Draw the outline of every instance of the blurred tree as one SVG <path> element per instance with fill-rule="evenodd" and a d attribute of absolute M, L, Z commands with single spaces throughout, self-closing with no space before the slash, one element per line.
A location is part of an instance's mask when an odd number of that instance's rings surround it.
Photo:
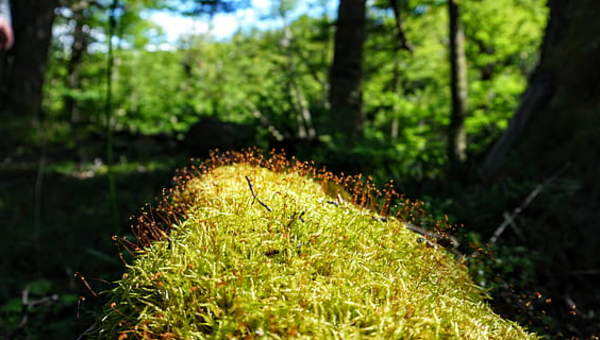
<path fill-rule="evenodd" d="M 461 20 L 460 7 L 457 0 L 448 0 L 449 30 L 449 40 L 450 44 L 449 48 L 451 76 L 451 92 L 452 106 L 448 134 L 447 151 L 451 169 L 456 174 L 461 163 L 466 160 L 467 140 L 465 128 L 465 120 L 467 112 L 468 83 L 467 70 L 467 65 L 465 53 L 465 38 Z"/>
<path fill-rule="evenodd" d="M 600 12 L 600 2 L 580 0 L 567 3 L 553 0 L 549 2 L 551 14 L 541 51 L 540 62 L 529 80 L 529 85 L 521 100 L 520 105 L 503 135 L 493 146 L 481 168 L 482 177 L 491 178 L 508 170 L 511 166 L 519 163 L 511 160 L 516 155 L 521 160 L 536 159 L 533 164 L 538 171 L 557 166 L 566 159 L 576 163 L 586 162 L 590 171 L 600 165 L 597 159 L 590 163 L 600 151 L 596 142 L 591 143 L 590 138 L 596 134 L 600 117 L 594 112 L 600 103 L 600 70 L 595 66 L 600 57 L 600 22 L 595 19 Z M 597 182 L 594 174 L 585 178 L 592 184 Z"/>
<path fill-rule="evenodd" d="M 334 56 L 330 71 L 330 93 L 329 97 L 332 115 L 336 133 L 343 140 L 344 144 L 351 144 L 358 138 L 363 137 L 363 110 L 362 87 L 363 75 L 362 71 L 363 57 L 363 45 L 366 38 L 366 0 L 339 0 L 338 14 L 335 37 Z"/>
<path fill-rule="evenodd" d="M 400 51 L 403 50 L 410 52 L 414 52 L 413 46 L 408 40 L 404 25 L 404 12 L 408 12 L 410 8 L 407 0 L 389 0 L 380 4 L 375 4 L 386 8 L 387 6 L 391 7 L 393 13 L 396 32 L 396 44 L 393 53 L 393 66 L 391 83 L 389 87 L 392 92 L 400 95 L 401 85 L 401 79 L 400 60 L 401 56 Z M 390 139 L 393 143 L 397 140 L 399 133 L 399 117 L 395 114 L 391 122 L 390 133 Z"/>
<path fill-rule="evenodd" d="M 312 114 L 302 87 L 298 80 L 300 77 L 294 56 L 294 53 L 302 54 L 302 48 L 294 45 L 296 45 L 294 34 L 290 27 L 289 18 L 289 13 L 296 5 L 296 0 L 279 0 L 275 9 L 276 12 L 283 23 L 283 32 L 280 42 L 280 46 L 285 56 L 286 62 L 282 64 L 281 72 L 286 76 L 286 87 L 291 107 L 294 108 L 294 114 L 297 125 L 297 132 L 295 137 L 302 140 L 308 139 L 313 140 L 317 137 L 315 128 L 313 124 Z"/>
<path fill-rule="evenodd" d="M 328 106 L 335 26 L 331 18 L 332 9 L 324 0 L 310 1 L 311 13 L 297 17 L 297 10 L 285 11 L 285 25 L 276 25 L 269 29 L 254 29 L 243 27 L 229 39 L 216 39 L 210 34 L 188 34 L 168 50 L 162 50 L 169 44 L 159 26 L 142 17 L 145 9 L 168 6 L 180 13 L 191 8 L 195 0 L 132 0 L 124 2 L 116 35 L 114 101 L 116 130 L 147 134 L 165 133 L 182 137 L 187 129 L 204 115 L 224 120 L 261 125 L 260 139 L 265 147 L 266 139 L 288 139 L 311 134 L 310 125 L 328 142 L 332 131 L 340 127 L 340 122 L 352 125 L 347 116 L 335 115 Z M 378 0 L 369 8 L 362 74 L 364 117 L 362 127 L 367 144 L 358 144 L 366 154 L 384 149 L 393 176 L 440 176 L 445 166 L 451 97 L 448 88 L 451 73 L 448 58 L 448 24 L 447 1 Z M 501 133 L 526 83 L 525 76 L 535 64 L 537 47 L 545 20 L 543 0 L 498 0 L 493 2 L 472 1 L 461 8 L 466 39 L 465 46 L 469 70 L 469 117 L 464 121 L 469 139 L 468 151 L 475 160 L 492 140 Z M 59 9 L 53 46 L 51 67 L 44 105 L 52 120 L 56 138 L 72 146 L 76 144 L 70 136 L 75 132 L 99 135 L 104 90 L 106 10 L 89 6 L 84 21 L 90 29 L 89 46 L 79 66 L 80 87 L 69 87 L 71 50 L 76 26 L 71 10 Z M 73 99 L 82 123 L 75 127 L 67 110 L 69 97 Z M 265 20 L 282 23 L 277 1 L 273 1 L 277 8 Z M 303 113 L 309 113 L 313 124 L 304 124 Z M 401 34 L 413 52 L 402 47 Z M 103 0 L 105 8 L 110 2 Z"/>
<path fill-rule="evenodd" d="M 55 10 L 59 4 L 58 0 L 39 1 L 35 0 L 20 0 L 11 2 L 15 40 L 15 45 L 8 53 L 0 54 L 0 112 L 8 112 L 14 114 L 23 114 L 27 115 L 38 114 L 42 100 L 42 91 L 47 62 L 48 52 L 52 35 L 52 27 L 55 17 Z"/>
<path fill-rule="evenodd" d="M 535 71 L 530 78 L 528 87 L 521 100 L 520 106 L 511 120 L 509 126 L 487 156 L 481 170 L 482 175 L 487 178 L 492 178 L 508 165 L 510 156 L 519 155 L 524 159 L 536 159 L 537 168 L 556 167 L 561 160 L 586 161 L 591 160 L 590 152 L 600 152 L 595 143 L 588 145 L 589 137 L 594 135 L 600 122 L 600 116 L 594 113 L 600 102 L 600 69 L 595 66 L 600 57 L 600 21 L 596 20 L 596 15 L 600 14 L 600 3 L 590 0 L 578 0 L 567 3 L 555 0 L 551 0 L 548 5 L 551 12 L 542 47 L 540 61 Z"/>
<path fill-rule="evenodd" d="M 507 175 L 517 178 L 532 178 L 539 180 L 570 164 L 570 168 L 562 174 L 559 183 L 552 186 L 553 193 L 542 209 L 540 214 L 528 224 L 532 245 L 541 250 L 547 260 L 546 266 L 539 268 L 549 287 L 566 297 L 564 303 L 578 309 L 582 324 L 577 326 L 576 335 L 582 337 L 600 331 L 597 311 L 600 304 L 600 295 L 597 270 L 600 266 L 598 222 L 600 218 L 600 141 L 599 137 L 600 127 L 600 69 L 598 65 L 600 54 L 600 2 L 593 0 L 574 0 L 570 1 L 550 0 L 548 4 L 550 11 L 550 18 L 542 45 L 540 62 L 529 80 L 529 84 L 507 129 L 491 150 L 481 168 L 481 175 L 488 180 Z"/>
<path fill-rule="evenodd" d="M 71 7 L 71 11 L 70 19 L 72 27 L 72 42 L 70 48 L 69 58 L 67 62 L 66 85 L 68 91 L 65 97 L 65 112 L 72 124 L 78 123 L 81 119 L 81 113 L 79 108 L 76 94 L 80 91 L 81 83 L 81 66 L 89 45 L 91 38 L 91 31 L 92 27 L 89 22 L 89 18 L 94 9 L 89 7 L 99 4 L 90 5 L 88 0 L 81 0 L 73 3 Z"/>
<path fill-rule="evenodd" d="M 394 15 L 394 19 L 396 28 L 397 42 L 397 48 L 406 50 L 412 52 L 413 48 L 407 38 L 406 35 L 403 22 L 402 12 L 401 8 L 405 10 L 408 8 L 408 2 L 405 0 L 401 2 L 401 4 L 399 0 L 389 0 L 389 5 L 392 9 Z"/>
<path fill-rule="evenodd" d="M 545 0 L 497 0 L 495 1 L 469 1 L 467 6 L 461 7 L 466 39 L 466 53 L 469 69 L 469 115 L 465 123 L 469 138 L 468 151 L 474 159 L 482 156 L 488 151 L 488 147 L 504 131 L 512 114 L 516 109 L 518 102 L 517 98 L 522 94 L 526 87 L 526 80 L 537 64 L 544 29 L 548 16 Z"/>

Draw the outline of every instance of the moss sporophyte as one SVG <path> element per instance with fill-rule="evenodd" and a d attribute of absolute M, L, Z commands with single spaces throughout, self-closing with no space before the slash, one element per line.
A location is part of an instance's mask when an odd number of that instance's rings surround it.
<path fill-rule="evenodd" d="M 133 229 L 138 239 L 135 243 L 120 239 L 122 244 L 137 255 L 112 290 L 104 293 L 108 300 L 105 310 L 90 334 L 91 338 L 124 339 L 217 339 L 302 338 L 453 339 L 538 339 L 517 325 L 494 314 L 485 301 L 485 293 L 471 281 L 463 264 L 435 242 L 406 228 L 406 224 L 421 213 L 419 205 L 405 200 L 390 189 L 380 192 L 368 181 L 358 177 L 338 177 L 309 164 L 287 159 L 278 153 L 264 158 L 255 152 L 214 154 L 204 165 L 183 170 L 176 178 L 177 185 L 166 192 L 158 207 L 140 214 Z"/>

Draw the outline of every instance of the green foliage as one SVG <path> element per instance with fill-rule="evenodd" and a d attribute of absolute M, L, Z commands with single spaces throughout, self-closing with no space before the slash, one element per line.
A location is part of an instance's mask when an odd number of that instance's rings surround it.
<path fill-rule="evenodd" d="M 43 175 L 43 190 L 40 205 L 40 228 L 35 228 L 33 212 L 36 208 L 36 201 L 32 199 L 32 178 L 36 177 L 37 165 L 23 162 L 5 162 L 0 165 L 0 176 L 2 180 L 0 194 L 0 220 L 4 221 L 3 236 L 0 240 L 0 338 L 21 339 L 75 339 L 92 324 L 100 308 L 101 301 L 90 296 L 89 292 L 81 282 L 73 276 L 73 272 L 80 272 L 87 276 L 89 284 L 95 289 L 102 287 L 102 283 L 94 278 L 110 280 L 119 277 L 122 265 L 115 253 L 114 246 L 110 238 L 112 234 L 106 222 L 110 220 L 110 211 L 107 204 L 106 165 L 99 163 L 78 163 L 71 160 L 60 162 L 48 162 Z M 151 200 L 167 184 L 174 167 L 181 165 L 185 160 L 170 156 L 162 159 L 155 158 L 150 162 L 129 162 L 116 164 L 112 170 L 116 174 L 120 192 L 119 210 L 126 216 L 135 213 L 142 204 Z M 26 289 L 29 293 L 29 301 L 51 298 L 45 303 L 24 309 L 22 293 Z M 121 228 L 123 232 L 129 231 L 129 221 L 123 217 Z M 79 305 L 76 297 L 81 295 L 89 297 Z M 20 327 L 25 311 L 28 321 Z M 51 299 L 56 294 L 59 300 Z"/>
<path fill-rule="evenodd" d="M 69 328 L 73 328 L 76 324 L 76 320 L 64 317 L 65 314 L 69 314 L 75 307 L 78 300 L 77 296 L 70 294 L 57 294 L 53 293 L 56 289 L 50 281 L 43 279 L 28 282 L 19 297 L 12 298 L 0 305 L 0 332 L 12 338 L 20 338 L 41 339 L 46 338 L 42 335 L 57 337 L 69 337 Z"/>
<path fill-rule="evenodd" d="M 462 3 L 462 12 L 467 42 L 466 51 L 470 69 L 470 118 L 467 122 L 467 131 L 473 137 L 472 150 L 477 153 L 482 153 L 507 125 L 507 121 L 515 111 L 519 96 L 525 91 L 527 75 L 531 73 L 538 60 L 538 52 L 547 18 L 547 9 L 543 0 L 509 0 L 489 1 L 473 0 Z"/>
<path fill-rule="evenodd" d="M 463 339 L 537 339 L 518 326 L 495 315 L 483 301 L 483 292 L 471 282 L 463 265 L 457 262 L 446 252 L 405 228 L 402 221 L 392 219 L 383 221 L 372 211 L 356 207 L 342 199 L 333 202 L 317 183 L 292 171 L 279 173 L 243 164 L 216 168 L 204 176 L 191 179 L 180 194 L 194 203 L 184 220 L 173 228 L 167 240 L 157 241 L 138 256 L 109 295 L 109 303 L 96 334 L 100 338 L 138 336 L 183 338 L 276 337 L 327 338 L 333 337 Z"/>
<path fill-rule="evenodd" d="M 223 41 L 217 41 L 208 35 L 190 35 L 182 39 L 178 46 L 166 51 L 156 50 L 164 40 L 156 29 L 140 15 L 140 10 L 149 6 L 141 1 L 128 4 L 120 22 L 121 49 L 116 52 L 115 129 L 151 134 L 164 133 L 180 136 L 202 116 L 214 116 L 223 120 L 251 123 L 262 127 L 255 143 L 262 145 L 273 139 L 272 127 L 288 138 L 302 137 L 302 112 L 308 112 L 319 137 L 331 148 L 330 121 L 327 109 L 328 73 L 332 55 L 333 22 L 327 13 L 290 17 L 289 13 L 297 4 L 293 1 L 275 1 L 272 15 L 286 17 L 286 26 L 265 31 L 246 29 Z M 365 143 L 357 153 L 376 152 L 382 146 L 399 161 L 387 175 L 415 177 L 419 179 L 439 177 L 445 165 L 445 139 L 449 113 L 449 82 L 447 16 L 444 1 L 399 1 L 405 34 L 415 51 L 397 51 L 395 22 L 387 0 L 371 6 L 369 30 L 365 53 L 364 103 L 367 114 Z M 547 11 L 542 0 L 510 0 L 492 1 L 470 0 L 461 4 L 466 37 L 466 49 L 469 71 L 469 100 L 466 126 L 469 140 L 468 151 L 474 157 L 481 155 L 506 126 L 535 62 L 545 23 Z M 102 107 L 104 54 L 98 51 L 86 55 L 82 65 L 82 87 L 73 90 L 65 86 L 68 45 L 55 48 L 46 95 L 48 108 L 59 135 L 68 134 L 70 118 L 63 115 L 65 97 L 73 98 L 93 128 L 76 128 L 83 135 L 92 131 Z M 89 23 L 102 30 L 102 20 L 95 19 Z M 165 2 L 158 1 L 150 4 L 155 7 L 164 6 Z"/>
<path fill-rule="evenodd" d="M 370 137 L 393 142 L 409 154 L 408 158 L 413 160 L 413 167 L 423 166 L 423 163 L 439 167 L 445 163 L 445 134 L 449 119 L 450 103 L 447 25 L 447 13 L 444 2 L 400 1 L 404 29 L 408 40 L 414 48 L 413 53 L 396 50 L 395 22 L 389 13 L 389 3 L 383 0 L 373 12 L 375 21 L 367 45 L 367 56 L 366 63 L 369 73 L 366 84 L 365 99 L 368 114 L 373 117 L 368 132 Z M 495 1 L 470 0 L 461 2 L 462 18 L 465 31 L 469 84 L 468 113 L 466 123 L 468 138 L 468 152 L 476 157 L 482 154 L 506 126 L 526 85 L 526 79 L 537 60 L 537 53 L 543 32 L 547 11 L 542 0 L 521 1 L 517 0 Z M 435 156 L 426 160 L 418 158 L 424 151 Z"/>
<path fill-rule="evenodd" d="M 395 24 L 387 1 L 376 1 L 369 11 L 369 30 L 365 53 L 364 103 L 367 115 L 365 139 L 350 151 L 332 142 L 327 102 L 328 76 L 332 55 L 333 20 L 325 9 L 297 17 L 288 15 L 286 27 L 261 30 L 246 27 L 228 39 L 217 40 L 209 34 L 185 36 L 176 44 L 165 50 L 166 37 L 159 27 L 145 19 L 148 8 L 168 8 L 169 1 L 155 0 L 122 2 L 125 10 L 119 16 L 114 85 L 114 125 L 117 131 L 138 134 L 166 134 L 180 139 L 193 123 L 206 116 L 260 126 L 255 143 L 267 147 L 274 139 L 272 127 L 291 140 L 301 135 L 300 103 L 307 108 L 321 143 L 304 151 L 303 155 L 334 168 L 370 173 L 379 181 L 395 177 L 399 186 L 408 186 L 420 197 L 427 191 L 429 204 L 439 211 L 452 212 L 455 219 L 468 222 L 468 227 L 479 228 L 470 237 L 481 237 L 497 224 L 489 215 L 500 216 L 515 195 L 480 189 L 470 189 L 474 196 L 450 202 L 438 197 L 445 166 L 445 138 L 449 112 L 449 81 L 447 23 L 445 1 L 399 0 L 406 35 L 414 49 L 413 53 L 397 50 Z M 469 114 L 466 122 L 471 159 L 480 157 L 505 127 L 525 87 L 527 77 L 538 58 L 537 52 L 548 13 L 542 0 L 461 1 L 469 71 Z M 84 11 L 83 22 L 90 27 L 90 44 L 79 65 L 80 83 L 74 87 L 68 83 L 72 36 L 75 19 L 69 9 L 63 9 L 57 20 L 45 90 L 43 137 L 36 135 L 28 143 L 14 147 L 19 156 L 27 146 L 37 155 L 36 145 L 43 139 L 59 150 L 78 151 L 77 157 L 90 160 L 103 152 L 104 123 L 102 119 L 105 89 L 105 38 L 107 23 L 104 9 L 93 6 Z M 497 260 L 486 259 L 473 265 L 476 281 L 493 290 L 508 283 L 522 285 L 531 280 L 533 255 L 510 245 L 496 250 Z M 72 180 L 74 174 L 105 175 L 105 166 L 54 163 L 56 170 Z M 86 229 L 68 240 L 76 241 L 101 226 L 69 219 L 61 214 L 51 218 L 58 225 L 87 225 Z M 69 211 L 80 209 L 80 216 L 98 216 L 98 206 L 86 199 L 87 205 L 64 208 Z M 123 182 L 142 165 L 122 162 Z M 0 200 L 0 207 L 8 211 L 18 204 L 8 194 Z M 84 262 L 102 262 L 104 253 L 85 252 Z M 137 191 L 120 183 L 125 202 Z M 298 1 L 280 1 L 284 13 L 288 13 Z M 21 257 L 27 251 L 7 242 L 7 247 Z M 417 190 L 424 181 L 434 180 L 430 190 Z M 76 104 L 75 114 L 68 111 L 67 103 L 71 98 Z M 504 273 L 504 283 L 492 280 L 496 272 Z M 25 237 L 25 227 L 14 231 L 15 238 Z M 86 184 L 80 191 L 97 191 L 101 189 Z M 155 155 L 154 150 L 143 153 L 142 157 Z M 74 158 L 72 152 L 57 157 Z M 75 258 L 71 244 L 68 254 Z M 146 165 L 144 172 L 156 169 Z M 487 202 L 502 202 L 491 207 Z"/>

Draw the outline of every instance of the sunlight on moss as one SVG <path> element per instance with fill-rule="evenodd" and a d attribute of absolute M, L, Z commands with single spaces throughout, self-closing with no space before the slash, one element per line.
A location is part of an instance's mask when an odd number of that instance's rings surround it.
<path fill-rule="evenodd" d="M 375 212 L 355 206 L 338 195 L 336 200 L 325 193 L 319 183 L 292 171 L 276 172 L 245 164 L 217 167 L 206 174 L 187 181 L 185 192 L 194 202 L 183 221 L 172 229 L 168 239 L 155 242 L 138 256 L 109 295 L 109 302 L 95 335 L 99 338 L 253 339 L 298 337 L 303 338 L 470 339 L 538 339 L 514 323 L 500 318 L 485 304 L 483 291 L 472 283 L 463 264 L 456 262 L 449 253 L 405 228 L 402 222 L 394 218 L 382 219 Z"/>

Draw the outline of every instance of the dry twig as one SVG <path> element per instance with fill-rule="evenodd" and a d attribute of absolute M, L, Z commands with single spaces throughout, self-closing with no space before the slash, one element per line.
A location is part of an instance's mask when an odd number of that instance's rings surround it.
<path fill-rule="evenodd" d="M 521 230 L 518 227 L 515 222 L 515 218 L 526 209 L 539 194 L 553 182 L 561 176 L 571 165 L 570 163 L 567 163 L 557 171 L 550 177 L 536 187 L 525 199 L 520 206 L 514 209 L 512 213 L 504 212 L 503 214 L 504 220 L 497 228 L 492 236 L 489 241 L 490 244 L 494 244 L 502 234 L 508 226 L 511 226 L 515 231 L 519 237 L 523 238 Z"/>
<path fill-rule="evenodd" d="M 253 186 L 249 177 L 247 176 L 245 176 L 245 178 L 248 184 L 250 190 L 253 197 L 253 201 L 252 204 L 256 201 L 266 209 L 268 210 L 266 211 L 272 212 L 272 209 L 260 200 L 257 196 L 253 188 Z"/>

